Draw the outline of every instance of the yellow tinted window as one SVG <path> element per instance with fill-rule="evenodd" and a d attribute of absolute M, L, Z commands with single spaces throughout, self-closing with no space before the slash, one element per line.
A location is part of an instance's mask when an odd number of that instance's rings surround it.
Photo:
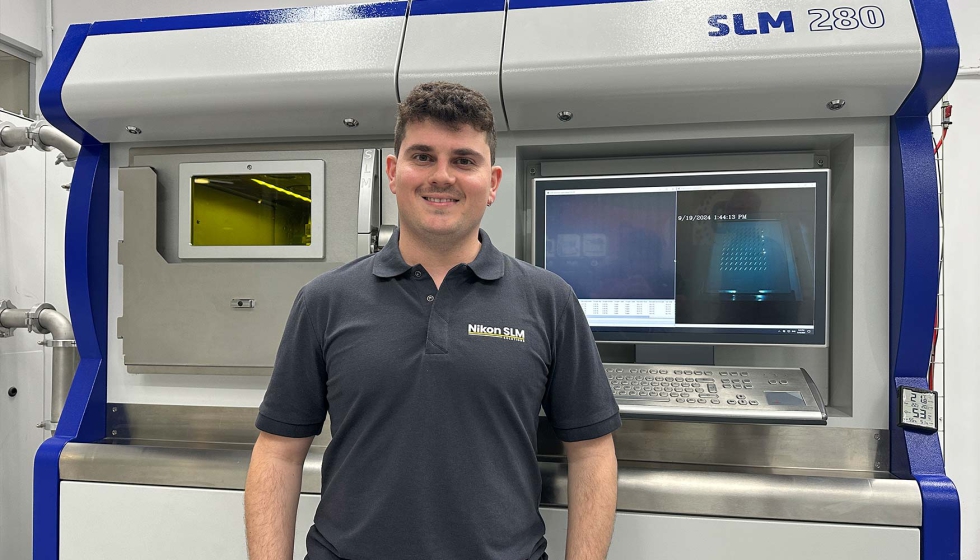
<path fill-rule="evenodd" d="M 311 174 L 202 175 L 192 177 L 191 206 L 191 245 L 200 246 L 294 246 L 311 245 Z"/>

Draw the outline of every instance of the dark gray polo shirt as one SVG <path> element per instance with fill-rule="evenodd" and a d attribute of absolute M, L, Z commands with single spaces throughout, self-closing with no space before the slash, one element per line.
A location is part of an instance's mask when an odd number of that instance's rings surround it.
<path fill-rule="evenodd" d="M 481 249 L 475 261 L 451 268 L 439 290 L 421 265 L 409 266 L 400 256 L 397 233 L 379 254 L 362 258 L 315 278 L 299 292 L 285 329 L 269 387 L 255 424 L 261 431 L 291 437 L 308 437 L 319 433 L 329 410 L 332 438 L 322 463 L 322 499 L 306 541 L 311 560 L 515 560 L 543 558 L 546 543 L 539 508 L 541 482 L 536 453 L 536 430 L 541 406 L 564 441 L 593 439 L 614 431 L 622 424 L 586 318 L 571 288 L 554 274 L 500 253 L 481 229 Z"/>

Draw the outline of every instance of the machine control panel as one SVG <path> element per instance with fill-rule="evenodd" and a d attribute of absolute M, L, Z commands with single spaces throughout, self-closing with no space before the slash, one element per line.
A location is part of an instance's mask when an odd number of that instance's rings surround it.
<path fill-rule="evenodd" d="M 817 388 L 805 370 L 798 368 L 757 368 L 604 363 L 604 367 L 623 417 L 697 421 L 800 424 L 826 424 L 827 414 Z"/>

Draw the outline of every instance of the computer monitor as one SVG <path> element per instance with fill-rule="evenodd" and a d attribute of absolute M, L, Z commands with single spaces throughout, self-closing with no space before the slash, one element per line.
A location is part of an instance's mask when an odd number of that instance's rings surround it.
<path fill-rule="evenodd" d="M 580 301 L 597 341 L 673 343 L 827 345 L 827 271 L 829 170 L 788 170 L 774 171 L 538 178 L 534 180 L 534 263 L 559 275 L 571 285 Z"/>

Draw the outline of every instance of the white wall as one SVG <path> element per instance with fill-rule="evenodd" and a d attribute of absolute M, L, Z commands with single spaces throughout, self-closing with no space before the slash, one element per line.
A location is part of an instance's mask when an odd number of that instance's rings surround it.
<path fill-rule="evenodd" d="M 59 185 L 70 180 L 72 170 L 54 166 L 55 154 L 29 149 L 0 157 L 0 299 L 10 299 L 18 308 L 27 308 L 46 301 L 52 302 L 60 312 L 67 313 L 63 259 L 63 233 L 67 193 Z M 33 459 L 36 448 L 48 434 L 35 426 L 50 416 L 50 351 L 37 346 L 42 336 L 18 329 L 13 337 L 0 339 L 0 549 L 4 558 L 29 558 L 31 553 Z M 12 122 L 17 126 L 26 126 L 29 121 L 0 113 L 0 119 Z M 8 397 L 10 387 L 17 387 L 16 397 Z M 46 265 L 59 251 L 62 258 Z"/>
<path fill-rule="evenodd" d="M 44 0 L 0 0 L 0 33 L 36 49 L 44 50 L 44 39 L 45 5 Z"/>
<path fill-rule="evenodd" d="M 936 357 L 945 364 L 941 367 L 943 375 L 935 380 L 945 395 L 944 438 L 947 473 L 959 489 L 962 518 L 962 558 L 980 558 L 980 411 L 976 397 L 980 392 L 980 377 L 976 371 L 978 336 L 980 332 L 980 219 L 980 129 L 980 77 L 957 79 L 946 98 L 953 104 L 953 121 L 942 150 L 945 185 L 945 207 L 944 322 L 945 354 Z M 980 35 L 976 32 L 974 23 L 980 18 L 980 4 L 974 0 L 949 0 L 960 46 L 962 66 L 980 67 Z"/>

